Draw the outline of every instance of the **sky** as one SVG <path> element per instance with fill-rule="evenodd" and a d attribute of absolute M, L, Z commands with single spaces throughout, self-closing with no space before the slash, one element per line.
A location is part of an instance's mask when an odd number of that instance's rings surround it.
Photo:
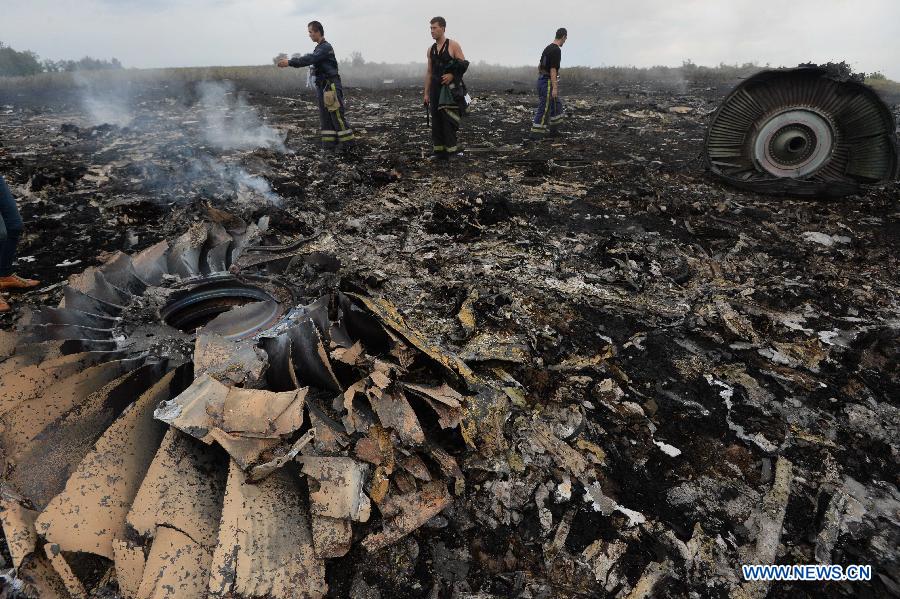
<path fill-rule="evenodd" d="M 70 0 L 0 0 L 0 41 L 20 50 L 27 49 L 49 59 L 117 58 L 128 68 L 269 64 L 277 53 L 311 52 L 312 45 L 306 34 L 306 22 L 320 19 L 340 59 L 358 50 L 367 61 L 399 63 L 424 62 L 429 40 L 429 19 L 438 14 L 448 19 L 447 35 L 460 42 L 469 61 L 511 65 L 536 64 L 544 46 L 551 41 L 557 27 L 567 27 L 570 36 L 563 53 L 563 65 L 609 66 L 679 66 L 685 59 L 701 65 L 756 63 L 790 67 L 802 62 L 848 61 L 855 71 L 879 72 L 900 81 L 900 0 L 612 0 L 589 2 L 573 0 L 455 0 L 448 2 L 413 0 Z"/>

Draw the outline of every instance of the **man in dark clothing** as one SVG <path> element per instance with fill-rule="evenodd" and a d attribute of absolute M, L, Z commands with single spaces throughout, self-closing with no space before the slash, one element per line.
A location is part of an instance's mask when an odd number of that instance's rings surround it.
<path fill-rule="evenodd" d="M 461 112 L 460 107 L 464 109 L 466 100 L 456 97 L 463 92 L 462 77 L 469 65 L 458 42 L 445 38 L 446 20 L 442 17 L 435 17 L 430 21 L 431 35 L 435 42 L 426 53 L 427 67 L 423 100 L 426 107 L 430 110 L 433 145 L 433 157 L 439 159 L 447 159 L 452 155 L 458 155 L 457 134 L 460 123 Z"/>
<path fill-rule="evenodd" d="M 319 21 L 311 21 L 308 26 L 309 38 L 317 44 L 312 53 L 289 59 L 282 59 L 277 62 L 278 67 L 296 67 L 310 66 L 310 70 L 316 89 L 320 120 L 322 149 L 333 151 L 337 149 L 347 150 L 352 146 L 354 135 L 346 120 L 342 86 L 338 70 L 338 63 L 331 44 L 324 39 L 324 28 Z"/>
<path fill-rule="evenodd" d="M 23 232 L 23 223 L 12 194 L 4 179 L 0 175 L 0 291 L 10 289 L 27 289 L 39 285 L 39 281 L 20 277 L 13 272 L 13 264 L 15 260 L 18 242 Z M 8 312 L 11 308 L 0 293 L 0 312 Z"/>
<path fill-rule="evenodd" d="M 566 28 L 559 28 L 556 33 L 555 40 L 543 50 L 539 65 L 539 75 L 536 85 L 536 89 L 539 101 L 535 113 L 530 135 L 531 139 L 541 139 L 549 133 L 555 133 L 563 117 L 564 108 L 558 93 L 558 80 L 561 61 L 561 48 L 567 40 L 567 32 Z"/>

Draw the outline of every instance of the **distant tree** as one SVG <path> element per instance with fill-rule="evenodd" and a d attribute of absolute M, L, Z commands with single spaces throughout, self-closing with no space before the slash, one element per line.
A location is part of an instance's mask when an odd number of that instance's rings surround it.
<path fill-rule="evenodd" d="M 359 51 L 353 51 L 350 56 L 349 63 L 354 67 L 360 67 L 365 66 L 366 62 L 361 52 Z"/>
<path fill-rule="evenodd" d="M 55 61 L 49 59 L 45 59 L 41 61 L 41 67 L 43 72 L 54 73 L 60 71 L 59 63 Z"/>
<path fill-rule="evenodd" d="M 38 57 L 35 53 L 28 51 L 17 51 L 8 46 L 0 42 L 0 76 L 17 76 L 32 75 L 42 73 L 43 69 Z"/>
<path fill-rule="evenodd" d="M 100 70 L 115 70 L 123 68 L 121 62 L 114 58 L 110 60 L 98 59 L 86 56 L 77 61 L 71 60 L 62 60 L 55 63 L 55 70 L 61 72 L 87 71 Z"/>
<path fill-rule="evenodd" d="M 33 75 L 45 72 L 72 72 L 82 70 L 116 70 L 124 67 L 116 57 L 109 60 L 93 58 L 86 56 L 78 60 L 65 60 L 55 61 L 48 59 L 41 60 L 38 55 L 30 51 L 17 51 L 0 42 L 0 76 L 18 76 Z"/>
<path fill-rule="evenodd" d="M 869 80 L 885 80 L 888 78 L 882 73 L 878 71 L 870 73 L 865 75 L 865 78 Z"/>

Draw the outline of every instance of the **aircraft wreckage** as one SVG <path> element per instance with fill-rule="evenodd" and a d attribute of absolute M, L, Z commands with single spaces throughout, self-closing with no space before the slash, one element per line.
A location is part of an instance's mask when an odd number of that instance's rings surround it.
<path fill-rule="evenodd" d="M 16 297 L 17 331 L 0 333 L 0 452 L 5 468 L 0 496 L 0 596 L 70 597 L 314 596 L 359 597 L 491 598 L 745 596 L 888 596 L 899 587 L 898 397 L 896 184 L 870 186 L 852 206 L 787 197 L 773 201 L 712 186 L 694 165 L 719 90 L 700 80 L 685 93 L 638 82 L 588 87 L 570 103 L 573 129 L 563 154 L 548 159 L 543 147 L 516 148 L 531 100 L 519 94 L 484 92 L 499 119 L 474 116 L 466 127 L 484 144 L 458 172 L 436 172 L 418 160 L 429 133 L 408 126 L 420 116 L 415 89 L 356 90 L 355 122 L 367 128 L 371 154 L 362 163 L 321 163 L 302 129 L 319 125 L 306 103 L 258 93 L 253 100 L 291 134 L 289 155 L 264 149 L 215 151 L 209 158 L 237 173 L 265 175 L 284 201 L 280 208 L 219 168 L 183 168 L 202 140 L 203 111 L 157 84 L 138 108 L 135 127 L 74 127 L 78 113 L 13 106 L 3 117 L 9 151 L 0 160 L 31 232 L 23 240 L 20 269 L 48 286 Z M 873 564 L 871 582 L 753 583 L 740 579 L 740 564 Z M 393 544 L 443 502 L 445 509 Z M 210 205 L 244 218 L 212 218 Z"/>
<path fill-rule="evenodd" d="M 739 85 L 727 96 L 711 119 L 706 138 L 705 159 L 711 171 L 731 184 L 741 188 L 764 193 L 839 197 L 859 192 L 861 184 L 883 183 L 896 179 L 899 170 L 895 122 L 890 110 L 874 91 L 856 78 L 832 66 L 803 66 L 793 69 L 766 70 L 753 75 Z"/>
<path fill-rule="evenodd" d="M 170 245 L 164 241 L 133 256 L 119 253 L 105 264 L 69 278 L 60 307 L 37 309 L 15 334 L 4 333 L 0 367 L 0 445 L 7 469 L 2 491 L 2 525 L 23 590 L 40 597 L 88 595 L 78 566 L 89 554 L 112 561 L 124 597 L 321 597 L 327 592 L 324 559 L 346 555 L 355 535 L 369 552 L 390 545 L 441 512 L 464 487 L 463 475 L 452 453 L 484 436 L 467 424 L 478 395 L 492 392 L 463 362 L 420 339 L 385 301 L 334 291 L 305 304 L 296 300 L 296 290 L 268 275 L 290 259 L 291 246 L 259 246 L 260 229 L 255 223 L 230 232 L 220 224 L 200 223 Z M 253 269 L 261 263 L 270 266 L 265 275 Z"/>

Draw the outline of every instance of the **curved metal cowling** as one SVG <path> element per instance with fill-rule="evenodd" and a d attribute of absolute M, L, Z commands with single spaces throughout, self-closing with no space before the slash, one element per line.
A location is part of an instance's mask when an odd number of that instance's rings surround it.
<path fill-rule="evenodd" d="M 119 254 L 104 265 L 70 278 L 60 307 L 37 310 L 15 333 L 0 333 L 0 453 L 5 471 L 0 484 L 0 519 L 18 578 L 27 593 L 42 597 L 86 596 L 83 564 L 87 553 L 103 559 L 88 563 L 113 565 L 121 594 L 128 598 L 255 597 L 322 597 L 326 592 L 324 559 L 342 556 L 350 549 L 354 527 L 369 521 L 376 505 L 382 522 L 367 527 L 362 546 L 375 551 L 412 532 L 451 503 L 450 482 L 460 491 L 463 475 L 455 459 L 435 439 L 457 436 L 466 396 L 453 388 L 466 385 L 447 373 L 397 327 L 381 321 L 367 306 L 367 299 L 336 293 L 297 306 L 284 286 L 226 272 L 260 236 L 255 224 L 235 233 L 205 222 L 171 244 L 162 242 L 134 256 Z M 222 297 L 229 285 L 252 302 L 223 313 L 191 335 L 146 319 L 156 297 L 169 298 L 162 312 L 189 319 L 208 308 L 201 302 Z M 172 295 L 159 285 L 181 287 Z"/>
<path fill-rule="evenodd" d="M 791 69 L 766 70 L 753 75 L 730 92 L 713 115 L 707 132 L 704 154 L 707 166 L 712 172 L 734 186 L 762 193 L 808 196 L 839 197 L 859 192 L 860 185 L 894 181 L 900 171 L 895 122 L 891 111 L 871 88 L 850 78 L 835 75 L 834 70 L 824 67 L 800 67 Z"/>

